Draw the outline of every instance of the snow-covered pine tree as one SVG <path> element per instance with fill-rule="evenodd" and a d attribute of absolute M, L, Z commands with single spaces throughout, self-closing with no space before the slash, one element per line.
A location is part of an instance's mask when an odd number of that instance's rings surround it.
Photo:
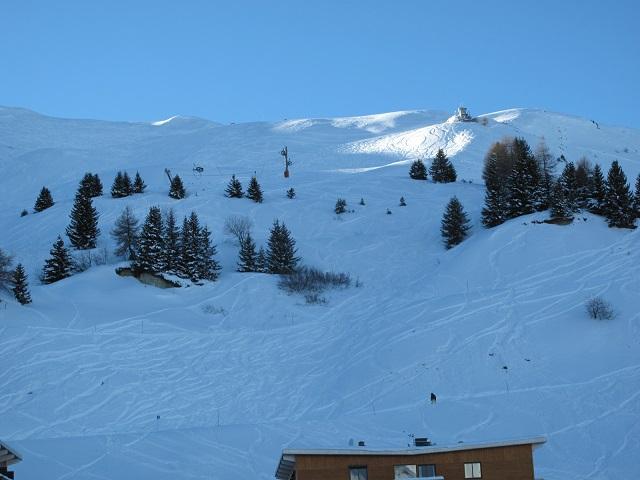
<path fill-rule="evenodd" d="M 40 212 L 54 205 L 54 202 L 50 190 L 46 187 L 43 186 L 38 196 L 34 206 L 34 212 Z"/>
<path fill-rule="evenodd" d="M 103 192 L 103 186 L 98 174 L 93 174 L 92 177 L 91 186 L 90 191 L 91 189 L 91 196 L 93 197 L 97 197 L 102 196 Z"/>
<path fill-rule="evenodd" d="M 248 187 L 246 196 L 254 201 L 258 203 L 262 203 L 263 197 L 262 191 L 260 186 L 255 175 L 251 179 Z"/>
<path fill-rule="evenodd" d="M 403 196 L 401 198 L 400 196 L 399 206 L 406 206 L 406 202 Z"/>
<path fill-rule="evenodd" d="M 346 212 L 346 208 L 347 204 L 346 200 L 342 198 L 338 198 L 335 205 L 334 210 L 336 214 L 341 214 Z"/>
<path fill-rule="evenodd" d="M 69 238 L 72 245 L 79 250 L 83 250 L 95 248 L 96 244 L 97 238 L 100 233 L 98 226 L 98 213 L 93 205 L 91 197 L 85 194 L 81 185 L 76 194 L 73 206 L 70 215 L 70 223 L 66 229 L 66 233 Z"/>
<path fill-rule="evenodd" d="M 225 196 L 232 198 L 242 198 L 244 194 L 242 188 L 240 181 L 236 177 L 234 173 L 225 190 Z"/>
<path fill-rule="evenodd" d="M 506 179 L 501 177 L 498 170 L 498 152 L 494 149 L 490 150 L 486 157 L 483 172 L 483 178 L 485 182 L 485 205 L 482 211 L 482 222 L 485 227 L 490 228 L 502 224 L 508 217 L 508 210 L 507 193 L 505 185 Z"/>
<path fill-rule="evenodd" d="M 636 218 L 640 218 L 640 174 L 638 174 L 635 184 L 635 191 L 633 204 L 635 213 L 636 214 Z"/>
<path fill-rule="evenodd" d="M 533 156 L 527 143 L 524 139 L 520 138 L 514 139 L 511 147 L 511 151 L 514 158 L 513 163 L 513 167 L 508 179 L 508 191 L 509 189 L 508 201 L 509 217 L 511 218 L 532 213 L 540 209 L 544 202 L 542 191 L 540 188 L 540 174 L 538 164 Z"/>
<path fill-rule="evenodd" d="M 412 162 L 409 172 L 410 178 L 418 180 L 427 180 L 427 171 L 423 161 L 420 158 Z"/>
<path fill-rule="evenodd" d="M 181 250 L 180 243 L 180 231 L 178 227 L 176 218 L 173 209 L 169 209 L 165 217 L 164 225 L 165 223 L 163 238 L 164 238 L 163 245 L 164 249 L 163 252 L 162 271 L 173 274 L 178 274 L 179 270 Z"/>
<path fill-rule="evenodd" d="M 60 236 L 58 236 L 50 251 L 50 258 L 45 261 L 42 274 L 41 279 L 44 284 L 50 284 L 71 276 L 72 266 L 72 261 L 69 252 L 65 246 L 64 242 Z"/>
<path fill-rule="evenodd" d="M 123 174 L 122 179 L 122 186 L 125 196 L 129 196 L 132 195 L 133 191 L 133 184 L 126 170 Z"/>
<path fill-rule="evenodd" d="M 79 189 L 88 197 L 93 197 L 94 179 L 93 174 L 89 172 L 86 172 L 80 182 Z"/>
<path fill-rule="evenodd" d="M 296 252 L 295 241 L 284 223 L 280 224 L 277 219 L 271 228 L 270 235 L 268 242 L 268 247 L 266 255 L 268 268 L 269 273 L 276 274 L 289 274 L 295 271 L 299 258 L 295 256 Z"/>
<path fill-rule="evenodd" d="M 448 203 L 444 212 L 441 225 L 441 233 L 443 238 L 443 242 L 446 248 L 449 249 L 463 241 L 468 235 L 470 228 L 470 221 L 459 200 L 454 195 Z"/>
<path fill-rule="evenodd" d="M 184 187 L 183 183 L 179 175 L 175 175 L 171 181 L 169 193 L 169 197 L 176 199 L 183 199 L 186 195 L 186 191 Z"/>
<path fill-rule="evenodd" d="M 163 234 L 163 222 L 160 208 L 156 206 L 151 206 L 142 227 L 138 242 L 138 247 L 134 261 L 132 263 L 132 267 L 137 273 L 146 272 L 152 272 L 154 273 L 162 271 L 163 265 L 163 253 L 164 249 Z"/>
<path fill-rule="evenodd" d="M 126 206 L 115 222 L 111 235 L 116 243 L 116 248 L 114 252 L 116 256 L 123 257 L 127 260 L 134 260 L 136 256 L 139 232 L 139 222 L 130 207 Z"/>
<path fill-rule="evenodd" d="M 147 186 L 146 185 L 140 175 L 138 171 L 136 171 L 136 173 L 133 184 L 132 189 L 133 193 L 136 194 L 143 194 Z"/>
<path fill-rule="evenodd" d="M 596 164 L 593 169 L 590 181 L 590 197 L 589 208 L 592 213 L 598 214 L 602 214 L 603 212 L 606 196 L 606 183 L 600 165 Z"/>
<path fill-rule="evenodd" d="M 9 290 L 12 280 L 13 276 L 13 272 L 11 268 L 13 261 L 13 257 L 0 249 L 0 290 Z"/>
<path fill-rule="evenodd" d="M 442 149 L 438 149 L 436 155 L 431 164 L 429 168 L 429 174 L 434 182 L 438 183 L 442 183 L 447 181 L 448 175 L 448 159 L 446 155 Z"/>
<path fill-rule="evenodd" d="M 216 247 L 211 240 L 211 233 L 206 225 L 198 231 L 198 241 L 197 278 L 214 281 L 218 278 L 221 267 L 214 257 L 217 253 Z"/>
<path fill-rule="evenodd" d="M 579 210 L 578 201 L 578 192 L 576 176 L 576 168 L 572 162 L 568 162 L 565 166 L 562 173 L 559 178 L 558 182 L 562 189 L 566 207 L 569 212 L 576 212 Z"/>
<path fill-rule="evenodd" d="M 567 203 L 567 200 L 565 196 L 565 188 L 559 181 L 554 183 L 554 185 L 552 189 L 552 193 L 550 201 L 550 218 L 555 219 L 565 218 L 570 216 L 572 212 Z"/>
<path fill-rule="evenodd" d="M 578 162 L 575 169 L 576 191 L 576 197 L 577 207 L 581 209 L 588 208 L 590 199 L 591 189 L 592 168 L 590 162 L 586 157 L 582 157 Z"/>
<path fill-rule="evenodd" d="M 295 198 L 296 194 L 294 188 L 291 188 L 286 191 L 287 198 L 291 199 Z"/>
<path fill-rule="evenodd" d="M 629 228 L 633 228 L 635 220 L 635 212 L 633 208 L 633 200 L 627 178 L 617 160 L 612 162 L 607 178 L 607 184 L 604 208 L 604 214 L 607 219 L 609 227 Z"/>
<path fill-rule="evenodd" d="M 256 258 L 256 272 L 264 273 L 268 273 L 268 266 L 267 255 L 263 246 L 260 246 Z"/>
<path fill-rule="evenodd" d="M 21 305 L 25 305 L 32 302 L 28 286 L 28 281 L 26 273 L 23 266 L 19 263 L 16 268 L 13 274 L 13 286 L 12 290 L 15 298 Z"/>
<path fill-rule="evenodd" d="M 200 242 L 200 229 L 199 220 L 195 212 L 191 212 L 190 217 L 184 217 L 180 237 L 180 258 L 178 275 L 195 281 L 199 280 L 198 274 L 199 272 L 199 260 L 201 251 Z"/>
<path fill-rule="evenodd" d="M 253 272 L 258 271 L 257 264 L 256 246 L 249 232 L 241 241 L 240 244 L 239 256 L 237 264 L 237 270 L 240 272 Z"/>
<path fill-rule="evenodd" d="M 359 203 L 361 206 L 365 206 L 365 202 L 362 196 Z"/>
<path fill-rule="evenodd" d="M 112 185 L 111 190 L 111 196 L 114 198 L 122 198 L 127 196 L 127 195 L 124 183 L 124 177 L 121 171 L 118 171 Z"/>

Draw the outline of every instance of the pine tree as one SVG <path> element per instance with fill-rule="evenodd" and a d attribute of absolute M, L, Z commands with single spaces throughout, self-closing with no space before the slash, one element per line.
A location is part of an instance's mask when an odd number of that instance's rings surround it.
<path fill-rule="evenodd" d="M 576 212 L 579 210 L 578 203 L 578 190 L 576 176 L 576 170 L 574 165 L 572 162 L 568 162 L 565 166 L 558 182 L 563 191 L 563 195 L 567 208 L 569 212 Z"/>
<path fill-rule="evenodd" d="M 80 183 L 79 188 L 85 196 L 89 197 L 93 197 L 94 185 L 94 178 L 92 173 L 88 172 L 84 174 L 84 175 Z"/>
<path fill-rule="evenodd" d="M 418 180 L 427 180 L 427 171 L 423 161 L 420 159 L 416 159 L 411 165 L 409 173 L 410 178 Z"/>
<path fill-rule="evenodd" d="M 143 194 L 147 186 L 146 185 L 140 175 L 138 171 L 136 171 L 135 179 L 134 180 L 132 190 L 134 194 Z"/>
<path fill-rule="evenodd" d="M 482 222 L 485 227 L 490 228 L 502 224 L 508 217 L 508 199 L 505 183 L 505 179 L 500 176 L 498 169 L 498 155 L 495 150 L 490 152 L 485 159 L 485 163 L 483 171 L 483 177 L 486 189 L 485 194 L 485 206 L 482 210 Z"/>
<path fill-rule="evenodd" d="M 445 182 L 445 179 L 447 175 L 447 168 L 448 160 L 445 153 L 442 149 L 438 149 L 438 151 L 429 168 L 429 174 L 434 182 L 439 183 Z"/>
<path fill-rule="evenodd" d="M 346 212 L 346 208 L 347 204 L 345 199 L 341 198 L 338 198 L 335 205 L 334 210 L 336 214 L 341 214 Z"/>
<path fill-rule="evenodd" d="M 127 196 L 126 190 L 126 186 L 124 184 L 124 177 L 121 171 L 118 171 L 115 178 L 111 188 L 111 196 L 114 198 L 122 198 Z"/>
<path fill-rule="evenodd" d="M 73 207 L 70 214 L 70 223 L 65 232 L 69 238 L 72 245 L 79 250 L 83 250 L 95 248 L 97 238 L 100 233 L 98 226 L 98 215 L 97 211 L 93 206 L 92 200 L 90 196 L 86 196 L 81 185 L 76 194 Z"/>
<path fill-rule="evenodd" d="M 513 167 L 508 179 L 508 201 L 509 217 L 512 218 L 522 215 L 529 214 L 541 209 L 544 204 L 543 192 L 540 186 L 540 173 L 538 164 L 533 156 L 527 143 L 523 138 L 516 138 L 513 142 L 511 148 L 514 159 L 513 163 Z"/>
<path fill-rule="evenodd" d="M 576 191 L 576 196 L 577 208 L 588 208 L 590 200 L 591 190 L 592 167 L 589 161 L 586 157 L 582 157 L 578 162 L 575 169 Z"/>
<path fill-rule="evenodd" d="M 268 273 L 268 266 L 267 255 L 263 246 L 261 246 L 256 257 L 256 272 L 264 273 Z"/>
<path fill-rule="evenodd" d="M 136 272 L 158 272 L 162 271 L 164 246 L 163 237 L 163 223 L 160 208 L 156 206 L 152 206 L 149 210 L 142 228 L 138 241 L 138 249 L 134 260 L 131 265 Z"/>
<path fill-rule="evenodd" d="M 449 249 L 462 242 L 468 235 L 470 228 L 469 219 L 457 197 L 453 196 L 446 206 L 445 212 L 442 219 L 441 230 L 444 246 Z"/>
<path fill-rule="evenodd" d="M 93 197 L 97 197 L 102 196 L 103 192 L 103 186 L 98 174 L 94 174 L 92 177 L 91 188 L 91 196 Z"/>
<path fill-rule="evenodd" d="M 28 304 L 32 302 L 28 286 L 28 281 L 27 276 L 22 264 L 18 264 L 14 272 L 13 277 L 13 289 L 12 289 L 15 299 L 22 305 Z"/>
<path fill-rule="evenodd" d="M 640 218 L 640 174 L 637 175 L 635 186 L 635 191 L 633 204 L 636 217 L 636 218 Z"/>
<path fill-rule="evenodd" d="M 249 232 L 246 237 L 243 238 L 240 244 L 239 257 L 237 265 L 238 272 L 253 272 L 258 271 L 256 251 L 256 246 Z"/>
<path fill-rule="evenodd" d="M 295 188 L 291 188 L 287 190 L 286 195 L 289 199 L 291 199 L 295 198 L 296 194 L 296 193 L 294 189 Z"/>
<path fill-rule="evenodd" d="M 71 276 L 72 264 L 70 255 L 64 244 L 64 242 L 59 235 L 50 252 L 51 257 L 46 260 L 43 270 L 41 279 L 44 284 L 50 284 Z"/>
<path fill-rule="evenodd" d="M 633 207 L 633 201 L 629 185 L 627 179 L 618 162 L 614 160 L 608 173 L 604 212 L 610 227 L 629 228 L 633 228 L 635 219 L 635 213 Z"/>
<path fill-rule="evenodd" d="M 266 255 L 268 269 L 269 273 L 276 274 L 289 274 L 295 271 L 299 258 L 295 256 L 296 252 L 295 241 L 284 223 L 280 224 L 277 219 L 273 225 L 270 232 L 270 237 L 268 241 L 268 249 Z"/>
<path fill-rule="evenodd" d="M 131 180 L 130 177 L 126 171 L 123 173 L 122 180 L 122 187 L 125 195 L 123 196 L 128 196 L 132 195 L 133 191 L 133 185 Z"/>
<path fill-rule="evenodd" d="M 242 186 L 240 182 L 234 174 L 231 179 L 225 191 L 225 195 L 230 198 L 242 198 L 244 194 L 243 193 Z"/>
<path fill-rule="evenodd" d="M 183 183 L 179 175 L 175 175 L 171 181 L 169 193 L 169 197 L 176 199 L 183 199 L 186 195 L 186 191 L 184 187 Z"/>
<path fill-rule="evenodd" d="M 215 256 L 217 254 L 216 247 L 211 240 L 211 234 L 206 225 L 198 231 L 198 244 L 197 275 L 199 279 L 214 281 L 219 277 L 219 271 L 221 268 L 218 262 L 216 261 Z"/>
<path fill-rule="evenodd" d="M 40 212 L 54 205 L 54 202 L 51 193 L 48 188 L 44 187 L 43 186 L 38 196 L 34 206 L 34 212 Z"/>
<path fill-rule="evenodd" d="M 590 211 L 596 214 L 601 214 L 603 213 L 606 196 L 606 183 L 600 165 L 596 164 L 593 169 L 590 182 L 590 198 L 589 207 Z"/>
<path fill-rule="evenodd" d="M 559 182 L 555 182 L 552 191 L 552 195 L 550 201 L 550 215 L 552 219 L 564 218 L 569 217 L 572 212 L 568 205 L 567 200 L 565 196 L 565 189 L 563 185 Z"/>
<path fill-rule="evenodd" d="M 547 208 L 551 203 L 552 191 L 554 187 L 554 177 L 556 164 L 553 159 L 548 147 L 542 138 L 536 149 L 534 156 L 538 163 L 541 174 L 541 188 L 544 200 L 543 208 Z"/>
<path fill-rule="evenodd" d="M 361 197 L 359 204 L 362 206 L 366 205 L 365 204 L 365 202 L 363 198 Z"/>
<path fill-rule="evenodd" d="M 126 206 L 116 221 L 111 234 L 116 243 L 116 248 L 114 252 L 116 256 L 124 257 L 127 260 L 135 260 L 138 242 L 139 230 L 139 222 L 130 207 Z"/>
<path fill-rule="evenodd" d="M 163 252 L 162 271 L 173 274 L 178 274 L 179 270 L 181 249 L 180 244 L 180 231 L 177 225 L 177 221 L 173 209 L 170 209 L 166 215 L 164 232 L 163 237 Z"/>
<path fill-rule="evenodd" d="M 401 197 L 399 202 L 399 206 L 406 206 L 406 203 L 404 197 Z"/>
<path fill-rule="evenodd" d="M 251 178 L 249 186 L 247 190 L 247 197 L 258 203 L 262 203 L 263 199 L 261 188 L 259 184 L 255 175 Z"/>
<path fill-rule="evenodd" d="M 184 278 L 188 278 L 193 281 L 197 281 L 199 268 L 198 263 L 201 250 L 200 243 L 200 229 L 199 220 L 195 212 L 191 212 L 190 216 L 184 218 L 180 237 L 180 252 L 179 275 Z"/>

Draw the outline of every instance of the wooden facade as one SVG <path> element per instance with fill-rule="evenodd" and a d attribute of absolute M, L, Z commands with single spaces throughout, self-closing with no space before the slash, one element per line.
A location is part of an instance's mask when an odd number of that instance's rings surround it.
<path fill-rule="evenodd" d="M 21 456 L 14 448 L 10 447 L 4 442 L 0 441 L 0 480 L 8 479 L 12 480 L 15 478 L 13 471 L 9 470 L 10 466 L 22 460 Z"/>
<path fill-rule="evenodd" d="M 433 465 L 435 472 L 429 474 L 449 480 L 465 480 L 469 478 L 478 478 L 484 480 L 534 480 L 533 448 L 544 442 L 543 437 L 529 440 L 500 442 L 473 445 L 461 444 L 445 447 L 434 446 L 394 451 L 379 451 L 360 449 L 336 450 L 284 450 L 276 476 L 280 480 L 352 480 L 351 468 L 366 467 L 366 476 L 364 480 L 395 480 L 396 476 L 396 466 L 408 465 L 410 469 L 420 465 Z M 478 472 L 465 474 L 465 464 L 479 464 Z M 360 480 L 361 476 L 353 475 Z"/>

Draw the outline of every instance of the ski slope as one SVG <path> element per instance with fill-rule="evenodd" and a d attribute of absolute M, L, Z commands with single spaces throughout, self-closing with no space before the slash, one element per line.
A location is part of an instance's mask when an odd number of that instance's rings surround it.
<path fill-rule="evenodd" d="M 58 119 L 15 108 L 0 108 L 0 214 L 1 248 L 14 254 L 30 275 L 33 304 L 23 308 L 4 295 L 0 311 L 0 436 L 22 452 L 25 460 L 15 467 L 19 478 L 88 479 L 150 479 L 168 475 L 188 479 L 272 478 L 282 447 L 346 447 L 352 438 L 374 447 L 405 447 L 411 434 L 428 436 L 439 444 L 546 435 L 549 442 L 535 453 L 537 477 L 562 480 L 632 478 L 640 452 L 640 231 L 609 229 L 601 218 L 586 213 L 565 227 L 535 223 L 544 213 L 518 218 L 489 231 L 480 227 L 482 159 L 490 144 L 506 136 L 524 136 L 533 147 L 543 137 L 553 153 L 575 161 L 584 155 L 606 167 L 617 158 L 630 179 L 640 173 L 640 131 L 599 125 L 588 120 L 540 110 L 515 109 L 482 115 L 486 122 L 456 123 L 447 112 L 413 111 L 345 118 L 303 119 L 228 125 L 179 116 L 151 123 L 123 123 Z M 47 287 L 38 284 L 37 277 L 56 235 L 64 233 L 77 183 L 86 170 L 100 174 L 107 194 L 93 202 L 101 214 L 99 248 L 114 249 L 108 232 L 126 204 L 142 219 L 151 205 L 175 209 L 179 217 L 195 210 L 212 231 L 223 268 L 220 280 L 200 287 L 160 290 L 114 274 L 118 259 Z M 234 272 L 238 246 L 222 232 L 228 215 L 245 215 L 253 219 L 256 243 L 264 244 L 274 218 L 287 222 L 306 265 L 350 273 L 362 286 L 327 292 L 325 305 L 307 305 L 302 297 L 283 293 L 274 276 Z M 472 218 L 472 237 L 448 252 L 440 243 L 439 225 L 445 203 L 456 194 Z M 462 182 L 444 185 L 409 180 L 408 162 L 433 155 L 440 147 L 450 155 Z M 118 169 L 139 170 L 148 186 L 146 194 L 113 200 L 107 193 Z M 255 171 L 264 190 L 265 203 L 225 198 L 222 191 L 234 172 L 245 185 Z M 587 319 L 583 303 L 595 294 L 614 303 L 618 317 L 606 323 Z M 169 199 L 164 167 L 182 176 L 190 196 L 180 201 Z M 19 217 L 22 208 L 31 209 L 42 185 L 51 189 L 56 204 L 45 212 Z M 280 149 L 287 145 L 294 161 L 291 178 L 283 179 Z M 338 196 L 346 199 L 352 212 L 337 217 L 332 209 Z M 438 405 L 428 403 L 429 392 L 438 394 Z M 284 193 L 291 186 L 298 194 L 292 201 Z M 192 172 L 195 165 L 204 167 L 202 176 Z M 401 195 L 408 206 L 397 206 Z"/>

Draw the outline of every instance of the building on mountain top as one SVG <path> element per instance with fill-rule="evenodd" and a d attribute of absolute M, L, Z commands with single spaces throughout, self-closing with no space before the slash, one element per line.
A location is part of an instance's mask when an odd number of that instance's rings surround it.
<path fill-rule="evenodd" d="M 456 112 L 456 120 L 464 122 L 473 121 L 475 120 L 471 115 L 466 107 L 463 106 L 459 106 Z"/>

